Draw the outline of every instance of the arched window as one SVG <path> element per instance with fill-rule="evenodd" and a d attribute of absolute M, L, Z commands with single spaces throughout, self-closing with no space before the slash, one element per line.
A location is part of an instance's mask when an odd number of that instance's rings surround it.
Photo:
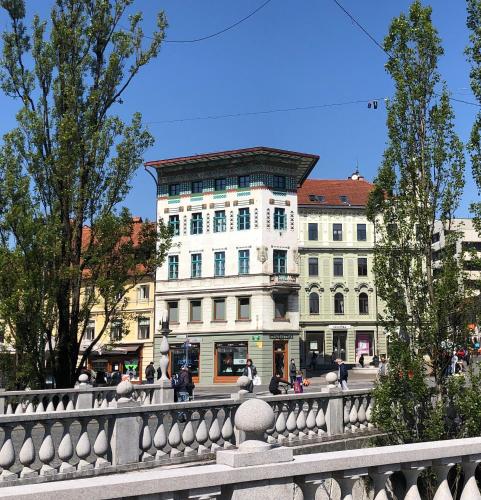
<path fill-rule="evenodd" d="M 318 293 L 312 291 L 309 295 L 309 314 L 319 314 L 319 297 Z"/>
<path fill-rule="evenodd" d="M 342 293 L 336 293 L 334 297 L 334 306 L 335 314 L 344 314 L 344 297 Z"/>
<path fill-rule="evenodd" d="M 359 314 L 369 314 L 369 306 L 368 295 L 365 293 L 360 293 L 359 296 Z"/>

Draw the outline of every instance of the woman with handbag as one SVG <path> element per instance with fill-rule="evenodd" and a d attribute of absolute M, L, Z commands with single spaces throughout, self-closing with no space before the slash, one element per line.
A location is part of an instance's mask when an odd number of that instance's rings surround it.
<path fill-rule="evenodd" d="M 252 393 L 253 391 L 254 383 L 254 379 L 257 375 L 257 370 L 251 359 L 249 359 L 251 358 L 247 359 L 246 364 L 243 371 L 243 375 L 248 377 L 249 381 L 249 383 L 247 387 L 248 392 Z"/>

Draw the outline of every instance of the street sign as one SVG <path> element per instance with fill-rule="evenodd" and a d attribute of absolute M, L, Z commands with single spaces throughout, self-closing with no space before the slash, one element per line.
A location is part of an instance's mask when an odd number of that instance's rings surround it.
<path fill-rule="evenodd" d="M 251 335 L 251 340 L 253 341 L 257 341 L 257 342 L 261 340 L 261 336 L 259 335 L 253 335 L 252 337 Z"/>

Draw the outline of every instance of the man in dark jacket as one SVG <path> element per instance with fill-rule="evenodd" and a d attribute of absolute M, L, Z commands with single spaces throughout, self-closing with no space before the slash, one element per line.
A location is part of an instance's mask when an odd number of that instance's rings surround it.
<path fill-rule="evenodd" d="M 270 383 L 269 384 L 269 390 L 273 395 L 277 395 L 281 394 L 281 392 L 279 388 L 279 384 L 284 384 L 288 386 L 292 386 L 293 385 L 286 380 L 282 379 L 280 373 L 276 373 L 271 379 Z"/>
<path fill-rule="evenodd" d="M 344 363 L 344 361 L 339 358 L 335 360 L 339 367 L 339 372 L 338 376 L 339 382 L 340 385 L 342 390 L 348 390 L 347 382 L 348 376 L 348 372 L 347 367 Z"/>
<path fill-rule="evenodd" d="M 297 373 L 297 367 L 296 367 L 294 359 L 291 359 L 289 367 L 289 371 L 290 383 L 292 384 L 295 382 Z"/>
<path fill-rule="evenodd" d="M 178 401 L 180 402 L 189 401 L 189 393 L 188 389 L 189 385 L 189 379 L 188 368 L 185 366 L 183 366 L 179 375 L 179 379 L 177 384 L 175 388 L 177 392 Z"/>
<path fill-rule="evenodd" d="M 155 375 L 155 370 L 153 361 L 151 361 L 149 365 L 146 367 L 145 372 L 146 379 L 148 384 L 152 384 L 154 383 Z"/>

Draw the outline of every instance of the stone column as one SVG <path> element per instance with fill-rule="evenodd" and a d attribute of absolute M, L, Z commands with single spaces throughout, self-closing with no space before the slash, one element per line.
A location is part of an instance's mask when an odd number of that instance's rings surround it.
<path fill-rule="evenodd" d="M 174 402 L 174 391 L 171 385 L 171 381 L 167 375 L 173 376 L 169 371 L 169 350 L 168 335 L 171 331 L 169 325 L 168 311 L 165 309 L 162 313 L 161 322 L 161 327 L 160 332 L 162 335 L 158 349 L 160 352 L 160 359 L 159 364 L 161 371 L 161 378 L 155 383 L 152 401 L 153 404 L 169 403 Z M 155 342 L 154 343 L 154 349 L 157 349 Z M 154 358 L 157 354 L 157 351 L 154 352 Z"/>
<path fill-rule="evenodd" d="M 82 409 L 89 409 L 93 408 L 94 392 L 89 390 L 93 387 L 88 383 L 88 377 L 85 373 L 80 375 L 78 379 L 79 383 L 79 391 L 76 398 L 75 407 L 77 410 Z"/>
<path fill-rule="evenodd" d="M 337 384 L 338 377 L 336 372 L 331 372 L 326 375 L 326 380 L 328 383 L 327 389 L 323 390 L 323 392 L 327 392 L 333 396 L 329 398 L 326 414 L 326 418 L 327 434 L 330 436 L 341 435 L 344 431 L 344 408 L 343 393 L 339 388 Z"/>

